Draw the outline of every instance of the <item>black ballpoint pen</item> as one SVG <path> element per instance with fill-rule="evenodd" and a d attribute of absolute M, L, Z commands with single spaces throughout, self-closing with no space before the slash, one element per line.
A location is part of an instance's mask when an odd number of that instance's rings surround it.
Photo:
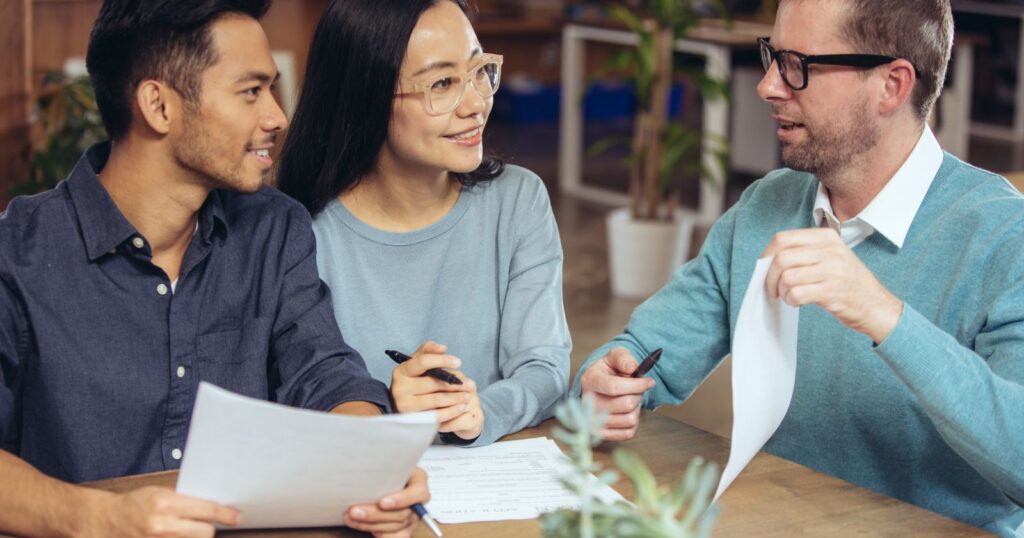
<path fill-rule="evenodd" d="M 660 358 L 663 350 L 659 348 L 655 350 L 643 360 L 632 374 L 631 377 L 636 378 L 642 377 L 650 371 Z"/>
<path fill-rule="evenodd" d="M 449 372 L 440 368 L 433 368 L 426 371 L 425 375 L 453 385 L 459 385 L 463 384 L 460 378 Z M 398 351 L 390 350 L 386 350 L 385 352 L 395 363 L 400 364 L 412 358 Z"/>

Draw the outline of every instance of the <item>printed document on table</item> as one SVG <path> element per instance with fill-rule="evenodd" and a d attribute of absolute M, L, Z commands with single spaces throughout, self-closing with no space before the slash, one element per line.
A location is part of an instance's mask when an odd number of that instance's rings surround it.
<path fill-rule="evenodd" d="M 446 524 L 536 518 L 542 513 L 563 508 L 579 508 L 579 498 L 562 485 L 559 478 L 570 471 L 569 460 L 552 440 L 538 437 L 527 439 L 494 443 L 488 446 L 468 449 L 448 446 L 433 446 L 427 449 L 419 465 L 428 473 L 432 498 L 426 508 L 436 520 Z M 616 491 L 603 484 L 599 490 L 599 498 L 608 503 L 625 500 Z"/>
<path fill-rule="evenodd" d="M 342 526 L 344 512 L 353 504 L 374 503 L 382 496 L 402 489 L 423 453 L 435 437 L 436 425 L 434 412 L 373 417 L 354 417 L 294 408 L 241 396 L 204 382 L 199 387 L 177 486 L 179 493 L 235 507 L 243 513 L 243 528 L 262 528 Z"/>
<path fill-rule="evenodd" d="M 740 308 L 732 346 L 732 381 L 734 421 L 732 431 L 730 455 L 715 495 L 716 501 L 776 431 L 786 414 L 792 398 L 795 380 L 799 310 L 779 300 L 770 300 L 765 289 L 765 281 L 773 256 L 758 260 Z"/>

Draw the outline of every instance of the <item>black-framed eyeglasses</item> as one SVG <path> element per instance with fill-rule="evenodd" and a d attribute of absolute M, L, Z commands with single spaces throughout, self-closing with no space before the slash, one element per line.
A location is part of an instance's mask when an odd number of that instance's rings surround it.
<path fill-rule="evenodd" d="M 893 62 L 899 58 L 889 56 L 870 54 L 845 54 L 809 55 L 789 50 L 776 50 L 770 45 L 768 36 L 756 39 L 759 45 L 762 64 L 766 74 L 769 70 L 772 63 L 776 63 L 780 74 L 785 83 L 793 90 L 798 91 L 805 89 L 808 84 L 808 65 L 813 64 L 833 65 L 867 69 Z M 915 65 L 915 74 L 920 75 Z"/>

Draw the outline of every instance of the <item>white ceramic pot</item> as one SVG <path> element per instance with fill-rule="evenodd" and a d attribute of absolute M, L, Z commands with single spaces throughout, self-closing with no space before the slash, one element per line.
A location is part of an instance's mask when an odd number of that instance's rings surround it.
<path fill-rule="evenodd" d="M 689 253 L 695 216 L 677 210 L 674 222 L 654 221 L 634 221 L 627 207 L 611 211 L 607 217 L 609 264 L 612 293 L 617 296 L 631 298 L 643 298 L 649 296 L 666 284 L 674 272 L 686 259 Z"/>

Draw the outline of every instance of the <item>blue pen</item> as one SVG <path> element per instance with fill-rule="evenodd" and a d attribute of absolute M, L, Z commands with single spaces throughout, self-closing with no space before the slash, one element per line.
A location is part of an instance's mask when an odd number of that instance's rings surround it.
<path fill-rule="evenodd" d="M 427 525 L 427 526 L 437 538 L 443 538 L 443 535 L 435 520 L 429 514 L 424 506 L 420 503 L 416 503 L 411 506 L 412 511 L 420 517 L 421 521 Z"/>

